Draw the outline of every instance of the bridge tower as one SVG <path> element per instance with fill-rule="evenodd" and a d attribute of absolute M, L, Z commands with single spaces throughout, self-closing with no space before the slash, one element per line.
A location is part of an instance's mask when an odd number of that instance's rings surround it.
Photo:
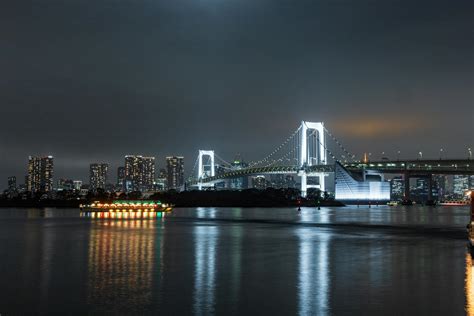
<path fill-rule="evenodd" d="M 203 186 L 213 186 L 213 184 L 206 184 L 202 182 L 202 179 L 206 177 L 214 177 L 215 175 L 215 167 L 214 150 L 199 150 L 198 163 L 198 187 L 201 191 Z M 203 164 L 203 157 L 205 157 L 206 156 L 210 158 L 210 172 L 206 174 L 205 167 L 206 165 Z"/>
<path fill-rule="evenodd" d="M 305 198 L 308 188 L 318 188 L 322 191 L 325 191 L 325 173 L 310 174 L 309 176 L 314 176 L 319 178 L 319 185 L 307 185 L 308 179 L 307 180 L 308 175 L 304 168 L 315 165 L 323 165 L 327 164 L 326 143 L 324 129 L 324 122 L 310 122 L 302 121 L 301 124 L 300 152 L 299 157 L 299 166 L 301 169 L 298 174 L 301 178 L 301 195 Z M 318 149 L 316 152 L 316 157 L 310 157 L 310 153 L 308 139 L 308 131 L 315 132 L 317 133 L 318 143 Z"/>

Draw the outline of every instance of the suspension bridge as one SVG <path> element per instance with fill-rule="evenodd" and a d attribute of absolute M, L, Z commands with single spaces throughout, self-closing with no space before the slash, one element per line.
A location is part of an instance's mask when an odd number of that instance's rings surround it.
<path fill-rule="evenodd" d="M 187 182 L 187 187 L 194 187 L 200 189 L 212 187 L 228 179 L 257 175 L 286 174 L 295 175 L 300 178 L 300 185 L 301 195 L 305 197 L 309 189 L 316 188 L 322 191 L 326 191 L 326 183 L 328 175 L 344 173 L 353 175 L 360 180 L 346 176 L 341 179 L 347 186 L 352 195 L 357 189 L 350 188 L 351 180 L 356 184 L 364 181 L 366 174 L 376 174 L 393 173 L 404 174 L 407 181 L 411 177 L 438 174 L 474 174 L 474 166 L 469 155 L 469 159 L 430 160 L 401 160 L 391 161 L 387 159 L 380 161 L 360 161 L 326 128 L 323 122 L 312 122 L 302 121 L 298 128 L 282 143 L 261 160 L 250 162 L 244 166 L 232 164 L 218 156 L 214 150 L 199 150 L 191 175 Z M 215 171 L 218 164 L 219 170 Z M 338 172 L 338 168 L 342 170 Z"/>

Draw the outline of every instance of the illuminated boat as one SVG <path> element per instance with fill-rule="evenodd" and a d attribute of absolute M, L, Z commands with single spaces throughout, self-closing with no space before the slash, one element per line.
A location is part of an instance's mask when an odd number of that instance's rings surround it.
<path fill-rule="evenodd" d="M 452 200 L 450 201 L 443 201 L 439 203 L 439 205 L 444 206 L 461 206 L 470 205 L 470 201 L 468 200 Z"/>
<path fill-rule="evenodd" d="M 80 204 L 81 217 L 100 218 L 133 219 L 162 217 L 167 213 L 171 212 L 174 205 L 162 203 L 160 201 L 140 200 L 118 200 L 111 203 L 104 203 L 97 201 L 93 203 L 85 205 Z"/>

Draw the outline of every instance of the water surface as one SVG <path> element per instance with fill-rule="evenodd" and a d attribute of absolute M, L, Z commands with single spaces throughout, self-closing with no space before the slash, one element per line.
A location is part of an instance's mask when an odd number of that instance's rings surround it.
<path fill-rule="evenodd" d="M 469 219 L 467 207 L 379 207 L 312 208 L 304 208 L 299 212 L 292 208 L 271 209 L 215 208 L 180 208 L 163 218 L 136 220 L 88 219 L 79 217 L 79 211 L 71 209 L 0 209 L 0 314 L 47 313 L 159 313 L 163 315 L 192 314 L 226 314 L 377 315 L 460 315 L 472 312 L 474 300 L 474 289 L 471 257 L 466 252 L 465 225 Z"/>

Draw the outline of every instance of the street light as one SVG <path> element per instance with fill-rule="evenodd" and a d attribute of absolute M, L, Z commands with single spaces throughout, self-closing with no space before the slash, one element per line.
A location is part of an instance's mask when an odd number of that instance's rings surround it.
<path fill-rule="evenodd" d="M 444 151 L 442 147 L 440 150 L 440 156 L 439 158 L 441 161 L 443 152 Z"/>
<path fill-rule="evenodd" d="M 417 154 L 419 154 L 419 159 L 421 160 L 423 157 L 423 153 L 421 151 Z"/>
<path fill-rule="evenodd" d="M 398 150 L 397 155 L 397 161 L 401 160 L 400 159 L 400 150 Z"/>
<path fill-rule="evenodd" d="M 472 158 L 472 151 L 470 147 L 468 149 L 468 156 L 469 158 L 467 159 L 471 160 Z"/>

